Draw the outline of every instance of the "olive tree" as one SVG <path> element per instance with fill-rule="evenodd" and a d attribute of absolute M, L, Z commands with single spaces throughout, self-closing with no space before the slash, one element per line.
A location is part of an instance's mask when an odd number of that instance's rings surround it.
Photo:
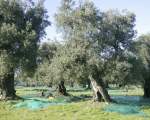
<path fill-rule="evenodd" d="M 42 0 L 37 3 L 32 2 L 32 1 L 28 2 L 15 0 L 1 0 L 0 3 L 0 82 L 1 94 L 3 99 L 8 99 L 6 98 L 12 99 L 16 98 L 16 95 L 14 85 L 14 79 L 15 71 L 19 70 L 26 71 L 27 74 L 31 76 L 33 74 L 36 67 L 36 60 L 38 45 L 40 41 L 40 39 L 44 36 L 45 32 L 44 29 L 50 24 L 47 20 L 47 16 L 45 8 L 44 8 Z"/>

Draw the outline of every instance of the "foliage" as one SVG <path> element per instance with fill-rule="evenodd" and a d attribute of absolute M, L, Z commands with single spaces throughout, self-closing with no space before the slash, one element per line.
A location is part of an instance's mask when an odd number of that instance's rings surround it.
<path fill-rule="evenodd" d="M 149 74 L 150 68 L 149 69 L 150 65 L 150 34 L 146 34 L 148 35 L 143 35 L 139 37 L 137 42 L 135 43 L 135 47 L 138 58 L 141 60 L 141 65 L 142 63 L 145 71 L 143 74 L 145 73 L 144 77 L 145 75 L 145 77 Z"/>
<path fill-rule="evenodd" d="M 0 2 L 0 53 L 3 57 L 3 53 L 7 54 L 8 57 L 9 55 L 9 62 L 5 64 L 12 64 L 14 70 L 17 69 L 21 69 L 30 73 L 33 71 L 36 65 L 36 60 L 38 44 L 39 41 L 43 36 L 45 32 L 44 30 L 47 25 L 49 25 L 49 23 L 47 20 L 46 12 L 41 2 L 33 5 L 30 2 L 26 7 L 26 3 L 22 1 L 12 0 L 8 1 L 2 0 Z M 6 59 L 5 62 L 7 61 Z"/>
<path fill-rule="evenodd" d="M 41 85 L 46 83 L 47 85 L 51 83 L 52 83 L 52 73 L 53 69 L 50 68 L 50 67 L 52 60 L 56 53 L 58 48 L 62 46 L 59 43 L 55 42 L 49 42 L 45 43 L 41 44 L 41 45 L 38 50 L 38 59 L 37 57 L 38 65 L 38 69 L 37 69 L 33 79 L 34 79 L 34 81 L 41 84 Z"/>
<path fill-rule="evenodd" d="M 149 82 L 149 76 L 150 78 L 149 74 L 150 68 L 149 69 L 150 64 L 150 60 L 149 62 L 150 56 L 150 51 L 149 53 L 150 49 L 149 50 L 150 45 L 149 47 L 150 41 L 149 43 L 150 39 L 150 35 L 148 34 L 144 34 L 146 35 L 142 35 L 137 38 L 137 41 L 134 42 L 132 49 L 133 53 L 135 54 L 137 59 L 136 58 L 136 62 L 137 64 L 135 65 L 136 71 L 137 72 L 135 72 L 137 76 L 140 76 L 142 80 L 143 81 L 141 81 L 143 85 L 147 79 Z"/>
<path fill-rule="evenodd" d="M 127 11 L 120 12 L 115 10 L 113 10 L 106 12 L 101 12 L 96 8 L 92 2 L 81 2 L 79 6 L 74 6 L 75 2 L 67 0 L 62 1 L 62 3 L 55 17 L 56 18 L 58 30 L 63 33 L 63 37 L 65 41 L 65 44 L 61 50 L 57 53 L 52 62 L 51 67 L 56 81 L 63 79 L 63 80 L 72 81 L 70 80 L 84 81 L 88 79 L 88 76 L 92 74 L 100 77 L 100 76 L 110 81 L 120 81 L 125 80 L 129 73 L 132 66 L 128 62 L 124 60 L 126 51 L 129 51 L 130 46 L 132 42 L 135 32 L 134 28 L 135 16 L 134 14 Z M 95 74 L 97 71 L 99 74 Z"/>

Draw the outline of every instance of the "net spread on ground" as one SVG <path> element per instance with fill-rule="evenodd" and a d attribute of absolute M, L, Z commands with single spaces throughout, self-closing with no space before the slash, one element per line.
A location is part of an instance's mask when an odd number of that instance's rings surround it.
<path fill-rule="evenodd" d="M 149 104 L 149 100 L 143 99 L 143 97 L 137 96 L 112 96 L 112 99 L 116 101 L 117 103 L 110 104 L 105 107 L 104 110 L 104 111 L 109 112 L 115 112 L 120 113 L 126 115 L 132 115 L 134 114 L 144 116 L 148 116 L 141 110 L 142 106 L 147 105 Z"/>

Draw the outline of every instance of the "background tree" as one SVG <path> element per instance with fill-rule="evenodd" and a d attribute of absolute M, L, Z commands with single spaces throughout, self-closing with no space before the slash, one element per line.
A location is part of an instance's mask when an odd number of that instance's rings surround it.
<path fill-rule="evenodd" d="M 27 4 L 25 2 L 16 0 L 1 0 L 0 3 L 0 85 L 2 97 L 4 99 L 13 99 L 16 97 L 14 85 L 14 75 L 16 70 L 19 69 L 23 71 L 26 71 L 27 74 L 31 76 L 36 67 L 36 58 L 37 54 L 38 44 L 45 33 L 44 29 L 49 23 L 47 19 L 46 11 L 41 0 L 37 3 L 33 3 L 32 1 Z"/>
<path fill-rule="evenodd" d="M 139 67 L 140 73 L 140 74 L 142 77 L 144 81 L 143 80 L 144 92 L 144 97 L 149 98 L 150 96 L 150 79 L 149 81 L 150 77 L 149 73 L 150 71 L 150 34 L 145 34 L 147 35 L 141 35 L 137 40 L 134 45 L 134 50 L 135 50 L 134 52 L 136 56 L 137 54 L 137 58 L 139 62 L 140 61 L 137 67 Z"/>
<path fill-rule="evenodd" d="M 53 58 L 54 57 L 56 53 L 58 48 L 62 46 L 57 42 L 46 42 L 40 45 L 42 46 L 39 47 L 38 54 L 38 69 L 37 69 L 35 74 L 37 81 L 38 83 L 38 81 L 42 83 L 40 84 L 45 84 L 49 86 L 52 86 L 53 81 L 52 72 L 52 71 L 49 66 L 50 66 L 51 63 Z"/>
<path fill-rule="evenodd" d="M 104 75 L 104 79 L 109 82 L 112 83 L 123 84 L 127 84 L 131 79 L 130 80 L 126 79 L 129 78 L 129 74 L 132 67 L 133 67 L 131 63 L 129 63 L 129 58 L 131 58 L 130 52 L 132 51 L 130 49 L 133 42 L 133 39 L 136 33 L 135 29 L 134 31 L 135 21 L 135 15 L 125 10 L 121 12 L 120 12 L 116 10 L 112 10 L 108 11 L 103 14 L 102 21 L 99 27 L 99 30 L 101 30 L 99 38 L 100 39 L 99 41 L 101 45 L 103 43 L 102 47 L 103 47 L 102 51 L 100 53 L 105 62 Z"/>

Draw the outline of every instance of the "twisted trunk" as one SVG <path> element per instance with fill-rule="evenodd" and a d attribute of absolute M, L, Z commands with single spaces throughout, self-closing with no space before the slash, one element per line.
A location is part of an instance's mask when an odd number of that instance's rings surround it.
<path fill-rule="evenodd" d="M 90 78 L 91 83 L 94 93 L 94 98 L 93 96 L 95 102 L 96 101 L 104 101 L 108 103 L 112 102 L 112 101 L 108 93 L 107 89 L 106 89 L 104 84 L 102 80 L 96 80 L 92 77 L 90 75 L 89 79 Z"/>

